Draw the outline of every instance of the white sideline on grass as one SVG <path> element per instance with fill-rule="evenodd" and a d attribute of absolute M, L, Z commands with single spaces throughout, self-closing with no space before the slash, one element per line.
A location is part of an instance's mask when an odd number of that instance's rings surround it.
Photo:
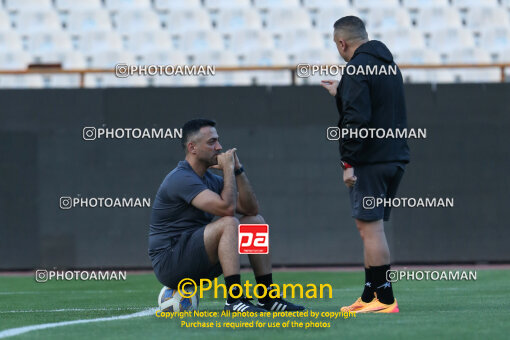
<path fill-rule="evenodd" d="M 94 319 L 85 319 L 59 322 L 43 324 L 26 326 L 15 328 L 7 329 L 0 332 L 0 338 L 4 338 L 18 335 L 26 333 L 32 331 L 58 327 L 71 325 L 97 322 L 121 320 L 133 318 L 140 317 L 148 316 L 155 313 L 156 308 L 152 308 L 135 313 L 132 314 L 98 318 Z"/>

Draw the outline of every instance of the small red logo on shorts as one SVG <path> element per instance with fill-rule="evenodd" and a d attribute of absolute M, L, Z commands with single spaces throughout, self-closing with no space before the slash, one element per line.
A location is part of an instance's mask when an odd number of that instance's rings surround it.
<path fill-rule="evenodd" d="M 242 254 L 269 254 L 269 226 L 266 224 L 240 224 L 238 231 L 239 253 Z"/>

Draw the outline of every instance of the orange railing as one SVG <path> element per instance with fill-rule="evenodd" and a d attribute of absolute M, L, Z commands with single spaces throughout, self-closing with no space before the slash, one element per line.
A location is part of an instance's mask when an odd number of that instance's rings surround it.
<path fill-rule="evenodd" d="M 17 75 L 26 74 L 80 74 L 80 87 L 84 87 L 84 82 L 85 74 L 90 73 L 114 73 L 114 69 L 63 69 L 59 67 L 32 67 L 26 70 L 0 70 L 0 75 L 5 74 Z M 402 69 L 442 69 L 465 68 L 479 69 L 482 68 L 498 68 L 500 71 L 500 82 L 505 82 L 505 68 L 510 67 L 510 63 L 497 63 L 495 64 L 443 64 L 439 65 L 425 64 L 418 65 L 404 64 L 398 66 Z M 244 67 L 215 67 L 216 72 L 256 71 L 276 71 L 287 70 L 292 73 L 292 84 L 296 85 L 296 66 L 248 66 Z"/>

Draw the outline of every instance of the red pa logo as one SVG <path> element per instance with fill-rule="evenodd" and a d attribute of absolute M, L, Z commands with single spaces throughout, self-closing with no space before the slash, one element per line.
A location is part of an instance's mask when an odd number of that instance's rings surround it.
<path fill-rule="evenodd" d="M 240 224 L 238 230 L 239 254 L 269 254 L 269 226 L 266 224 Z"/>

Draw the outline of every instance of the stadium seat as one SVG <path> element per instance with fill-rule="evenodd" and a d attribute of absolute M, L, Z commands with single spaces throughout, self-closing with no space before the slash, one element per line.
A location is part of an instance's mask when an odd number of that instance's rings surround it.
<path fill-rule="evenodd" d="M 23 35 L 27 35 L 32 33 L 48 31 L 54 31 L 61 30 L 62 28 L 59 17 L 55 11 L 51 10 L 24 10 L 19 12 L 15 20 L 16 29 L 19 33 Z"/>
<path fill-rule="evenodd" d="M 224 47 L 223 41 L 220 34 L 214 31 L 206 30 L 200 30 L 196 31 L 192 31 L 184 33 L 181 37 L 179 45 L 179 49 L 187 53 L 192 54 L 204 51 L 212 50 L 223 49 Z"/>
<path fill-rule="evenodd" d="M 132 76 L 125 78 L 117 78 L 114 74 L 110 73 L 89 73 L 85 75 L 84 84 L 86 88 L 104 88 L 131 87 L 146 87 L 149 83 L 148 76 Z"/>
<path fill-rule="evenodd" d="M 274 8 L 269 11 L 267 18 L 266 29 L 273 32 L 279 32 L 288 30 L 303 29 L 307 29 L 311 28 L 311 20 L 306 10 L 302 8 Z"/>
<path fill-rule="evenodd" d="M 30 88 L 44 88 L 44 84 L 43 77 L 38 74 L 25 74 L 21 75 L 0 75 L 0 88 L 11 88 L 15 89 Z"/>
<path fill-rule="evenodd" d="M 334 31 L 333 26 L 336 21 L 341 17 L 349 15 L 360 16 L 360 13 L 355 9 L 351 7 L 339 6 L 341 7 L 337 7 L 325 8 L 319 8 L 316 17 L 316 28 L 322 33 L 330 34 Z"/>
<path fill-rule="evenodd" d="M 454 7 L 468 9 L 470 10 L 477 7 L 491 7 L 495 8 L 499 7 L 498 0 L 482 0 L 484 1 L 476 0 L 452 0 L 452 4 Z"/>
<path fill-rule="evenodd" d="M 22 51 L 8 51 L 0 53 L 0 69 L 5 70 L 23 70 L 27 69 L 28 65 L 32 59 L 29 53 Z"/>
<path fill-rule="evenodd" d="M 70 12 L 67 21 L 67 31 L 74 35 L 78 35 L 82 34 L 86 32 L 99 31 L 107 31 L 112 29 L 112 25 L 110 19 L 109 13 L 103 9 L 98 10 L 92 10 L 74 11 Z"/>
<path fill-rule="evenodd" d="M 44 74 L 42 78 L 45 78 L 45 83 L 46 83 L 45 87 L 52 88 L 80 88 L 80 74 Z"/>
<path fill-rule="evenodd" d="M 358 9 L 366 10 L 370 10 L 370 11 L 375 8 L 375 9 L 379 7 L 390 8 L 398 8 L 400 5 L 398 0 L 380 0 L 376 1 L 370 0 L 354 0 L 353 2 L 353 6 Z"/>
<path fill-rule="evenodd" d="M 259 49 L 269 49 L 274 48 L 274 41 L 272 35 L 268 32 L 264 30 L 240 30 L 233 32 L 228 45 L 228 49 L 240 56 L 243 56 L 252 51 Z"/>
<path fill-rule="evenodd" d="M 0 8 L 0 32 L 7 31 L 11 31 L 12 26 L 8 14 Z"/>
<path fill-rule="evenodd" d="M 150 0 L 105 0 L 105 4 L 107 9 L 111 11 L 115 11 L 128 10 L 132 9 L 134 10 L 145 9 L 149 9 L 151 8 L 151 4 Z"/>
<path fill-rule="evenodd" d="M 198 77 L 199 84 L 206 86 L 248 86 L 252 85 L 253 81 L 251 76 L 249 72 L 236 72 L 218 71 L 214 76 L 210 76 Z"/>
<path fill-rule="evenodd" d="M 101 9 L 102 7 L 101 0 L 55 0 L 55 4 L 57 9 L 61 11 L 77 11 Z"/>
<path fill-rule="evenodd" d="M 471 7 L 467 13 L 466 22 L 467 27 L 473 30 L 479 30 L 483 28 L 492 27 L 510 27 L 510 21 L 507 13 L 499 8 L 495 7 Z"/>
<path fill-rule="evenodd" d="M 474 39 L 473 35 L 471 31 L 463 28 L 447 28 L 432 32 L 430 37 L 429 46 L 435 50 L 441 53 L 445 53 L 454 49 L 465 47 L 474 47 L 475 45 Z"/>
<path fill-rule="evenodd" d="M 301 50 L 308 49 L 316 48 L 317 49 L 324 48 L 324 42 L 321 34 L 317 30 L 311 29 L 298 29 L 296 30 L 289 30 L 282 33 L 279 40 L 277 41 L 276 46 L 277 48 L 282 50 L 288 54 L 292 56 Z"/>
<path fill-rule="evenodd" d="M 181 10 L 186 10 L 200 9 L 201 7 L 200 0 L 154 0 L 154 6 L 158 11 Z"/>
<path fill-rule="evenodd" d="M 302 50 L 298 52 L 291 64 L 329 65 L 344 65 L 345 63 L 340 57 L 337 52 L 333 49 L 329 50 L 321 48 L 323 49 L 312 49 Z M 306 78 L 296 77 L 296 85 L 302 85 L 313 84 L 318 85 L 322 80 L 333 79 L 340 80 L 340 75 L 328 74 L 324 74 L 318 73 Z"/>
<path fill-rule="evenodd" d="M 411 64 L 415 65 L 426 64 L 441 64 L 441 58 L 440 54 L 431 49 L 427 48 L 412 48 L 399 51 L 394 55 L 395 59 L 398 64 Z"/>
<path fill-rule="evenodd" d="M 67 32 L 61 31 L 55 31 L 53 32 L 43 32 L 35 33 L 31 34 L 28 38 L 28 51 L 34 55 L 39 56 L 46 53 L 55 52 L 66 51 L 73 50 L 73 44 Z"/>
<path fill-rule="evenodd" d="M 179 51 L 171 50 L 152 50 L 141 55 L 141 60 L 144 65 L 184 65 L 189 64 L 186 56 L 183 52 Z"/>
<path fill-rule="evenodd" d="M 186 76 L 155 76 L 149 78 L 149 80 L 153 86 L 160 87 L 194 87 L 199 85 L 199 81 L 198 77 Z"/>
<path fill-rule="evenodd" d="M 150 9 L 145 10 L 143 9 L 132 9 L 130 10 L 122 10 L 118 12 L 115 21 L 116 30 L 122 34 L 126 34 L 133 33 L 141 31 L 149 31 L 153 30 L 155 31 L 161 29 L 161 24 L 160 24 L 158 15 Z"/>
<path fill-rule="evenodd" d="M 411 19 L 408 13 L 405 9 L 401 8 L 390 8 L 384 7 L 378 9 L 374 11 L 369 12 L 366 18 L 366 25 L 369 32 L 373 30 L 385 30 L 399 28 L 404 28 L 411 27 Z"/>
<path fill-rule="evenodd" d="M 427 32 L 449 28 L 461 28 L 461 19 L 459 13 L 456 9 L 447 7 L 435 7 L 433 8 L 425 8 L 419 11 L 417 17 L 417 27 L 421 29 L 422 31 Z"/>
<path fill-rule="evenodd" d="M 127 50 L 139 54 L 144 54 L 150 51 L 157 50 L 169 50 L 173 49 L 171 38 L 169 33 L 165 31 L 159 30 L 153 31 L 142 31 L 134 32 L 130 33 L 127 37 Z"/>
<path fill-rule="evenodd" d="M 451 83 L 455 82 L 455 76 L 451 70 L 445 69 L 416 70 L 414 69 L 402 69 L 401 71 L 404 82 L 409 83 L 431 83 L 435 84 L 438 83 Z"/>
<path fill-rule="evenodd" d="M 498 52 L 510 48 L 510 28 L 500 27 L 490 27 L 481 30 L 479 38 L 480 46 L 485 50 L 489 52 Z"/>
<path fill-rule="evenodd" d="M 192 65 L 212 65 L 220 67 L 223 66 L 232 67 L 239 66 L 239 62 L 237 57 L 232 51 L 222 50 L 215 50 L 210 51 L 203 51 L 199 53 L 192 55 Z"/>
<path fill-rule="evenodd" d="M 264 50 L 260 50 L 254 51 L 247 56 L 243 64 L 245 66 L 283 66 L 288 65 L 288 59 L 283 51 L 271 49 L 266 49 Z M 249 71 L 250 76 L 254 78 L 257 85 L 290 85 L 292 81 L 292 76 L 290 71 L 285 70 L 281 71 Z"/>
<path fill-rule="evenodd" d="M 53 51 L 41 54 L 40 57 L 40 62 L 45 63 L 58 63 L 62 64 L 62 69 L 86 69 L 87 66 L 85 56 L 81 52 L 72 50 L 70 51 Z"/>
<path fill-rule="evenodd" d="M 207 12 L 202 8 L 196 9 L 172 10 L 164 17 L 164 21 L 166 28 L 171 34 L 175 35 L 180 34 L 184 32 L 198 30 L 209 30 L 212 28 L 211 21 Z"/>
<path fill-rule="evenodd" d="M 373 38 L 381 40 L 389 48 L 392 53 L 397 53 L 400 51 L 405 50 L 411 48 L 425 48 L 425 40 L 421 31 L 410 28 L 405 29 L 398 29 L 383 31 L 380 34 L 376 33 Z"/>
<path fill-rule="evenodd" d="M 96 53 L 91 56 L 90 68 L 104 68 L 113 69 L 116 64 L 125 64 L 132 65 L 136 64 L 136 60 L 134 54 L 130 53 L 131 52 L 120 51 L 116 49 L 109 50 L 104 50 Z"/>
<path fill-rule="evenodd" d="M 303 5 L 306 9 L 307 8 L 311 10 L 324 9 L 330 8 L 339 7 L 341 6 L 346 7 L 350 6 L 349 1 L 350 0 L 304 0 Z"/>
<path fill-rule="evenodd" d="M 239 30 L 254 29 L 261 29 L 262 25 L 262 21 L 258 13 L 255 9 L 249 8 L 226 8 L 228 9 L 223 9 L 219 12 L 218 17 L 216 24 L 216 31 L 223 33 L 231 33 L 235 32 Z"/>
<path fill-rule="evenodd" d="M 419 10 L 424 8 L 428 8 L 435 7 L 435 8 L 442 7 L 446 7 L 450 6 L 448 0 L 404 0 L 403 4 L 405 8 Z"/>
<path fill-rule="evenodd" d="M 228 0 L 206 0 L 205 3 L 205 7 L 209 9 L 210 10 L 219 10 L 235 8 L 242 8 L 247 9 L 251 7 L 251 5 L 250 0 L 234 0 L 236 1 Z"/>
<path fill-rule="evenodd" d="M 24 10 L 35 11 L 39 11 L 43 10 L 43 11 L 52 9 L 52 5 L 51 0 L 5 0 L 5 8 L 11 11 L 20 11 Z"/>
<path fill-rule="evenodd" d="M 18 33 L 15 31 L 0 31 L 0 53 L 2 53 L 10 51 L 21 51 L 23 48 L 22 40 Z"/>
<path fill-rule="evenodd" d="M 463 47 L 450 51 L 447 56 L 447 64 L 486 64 L 491 63 L 491 58 L 488 52 L 477 48 Z M 465 82 L 496 82 L 500 81 L 500 73 L 498 68 L 484 68 L 482 69 L 453 69 L 452 71 L 458 80 Z"/>
<path fill-rule="evenodd" d="M 254 2 L 254 6 L 259 9 L 266 9 L 264 10 L 278 8 L 283 9 L 287 8 L 291 10 L 300 6 L 299 0 L 255 0 Z"/>
<path fill-rule="evenodd" d="M 103 32 L 88 32 L 81 36 L 79 40 L 79 47 L 81 51 L 87 55 L 94 54 L 100 51 L 113 49 L 122 50 L 123 46 L 122 40 L 120 36 L 117 32 L 109 31 Z"/>

